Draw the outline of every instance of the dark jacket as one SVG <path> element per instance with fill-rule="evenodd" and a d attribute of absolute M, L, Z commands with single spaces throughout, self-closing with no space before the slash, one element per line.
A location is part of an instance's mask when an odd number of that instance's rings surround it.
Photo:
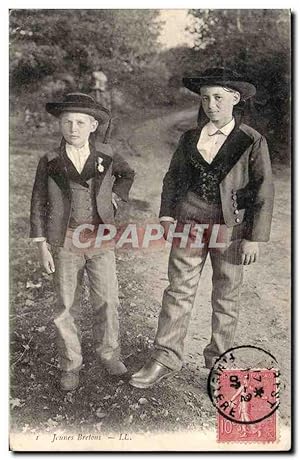
<path fill-rule="evenodd" d="M 244 124 L 235 126 L 223 145 L 217 155 L 226 155 L 226 162 L 219 185 L 222 210 L 225 223 L 228 227 L 232 227 L 242 225 L 243 230 L 242 237 L 256 242 L 269 240 L 274 198 L 274 188 L 272 180 L 272 171 L 267 143 L 265 138 L 255 130 Z M 199 140 L 201 129 L 197 128 L 187 131 L 182 135 L 177 148 L 170 163 L 169 169 L 164 178 L 161 199 L 160 217 L 165 216 L 170 216 L 180 221 L 180 209 L 191 184 L 192 171 L 191 152 Z M 233 212 L 237 209 L 232 205 L 235 198 L 237 203 L 238 216 Z"/>
<path fill-rule="evenodd" d="M 63 142 L 60 147 L 44 155 L 40 160 L 38 165 L 32 194 L 31 207 L 31 224 L 30 237 L 45 237 L 50 244 L 63 246 L 71 212 L 71 192 L 68 171 L 65 159 L 65 147 Z M 97 144 L 97 150 L 90 142 L 90 150 L 94 160 L 91 164 L 90 176 L 95 178 L 94 190 L 98 214 L 103 223 L 114 223 L 114 212 L 112 202 L 112 192 L 116 193 L 122 200 L 127 201 L 129 192 L 134 179 L 134 172 L 123 158 L 117 154 L 113 156 L 111 146 L 107 144 Z M 102 158 L 103 173 L 98 170 L 98 157 Z"/>

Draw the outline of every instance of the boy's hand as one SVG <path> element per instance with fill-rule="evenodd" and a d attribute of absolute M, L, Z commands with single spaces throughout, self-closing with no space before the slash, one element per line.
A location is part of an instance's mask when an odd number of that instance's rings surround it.
<path fill-rule="evenodd" d="M 55 272 L 55 267 L 54 263 L 53 258 L 48 248 L 46 241 L 44 241 L 40 243 L 39 244 L 40 258 L 43 266 L 47 273 L 47 274 L 51 274 Z"/>
<path fill-rule="evenodd" d="M 240 244 L 240 251 L 242 258 L 242 264 L 246 265 L 250 265 L 251 263 L 255 263 L 258 259 L 259 254 L 259 250 L 258 243 L 243 239 Z"/>

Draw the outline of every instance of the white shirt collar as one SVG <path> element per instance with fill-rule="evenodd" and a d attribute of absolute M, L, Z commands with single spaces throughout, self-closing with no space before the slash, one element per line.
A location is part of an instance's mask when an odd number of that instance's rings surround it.
<path fill-rule="evenodd" d="M 66 143 L 66 149 L 67 153 L 77 153 L 85 155 L 89 155 L 90 153 L 89 144 L 88 140 L 82 147 L 78 148 L 70 144 Z"/>
<path fill-rule="evenodd" d="M 211 136 L 217 133 L 218 132 L 220 132 L 226 136 L 228 136 L 234 128 L 235 126 L 235 120 L 233 117 L 232 120 L 227 124 L 221 128 L 217 128 L 213 122 L 209 121 L 205 126 L 207 130 L 208 135 Z"/>

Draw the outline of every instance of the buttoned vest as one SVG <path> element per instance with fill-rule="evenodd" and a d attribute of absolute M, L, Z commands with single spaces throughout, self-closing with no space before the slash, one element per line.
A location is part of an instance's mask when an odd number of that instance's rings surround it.
<path fill-rule="evenodd" d="M 191 174 L 189 190 L 193 192 L 206 202 L 221 205 L 221 199 L 219 185 L 222 179 L 222 174 L 227 158 L 221 155 L 215 158 L 211 164 L 207 163 L 196 148 L 190 152 L 190 174 Z"/>
<path fill-rule="evenodd" d="M 77 182 L 70 180 L 71 195 L 72 199 L 71 204 L 71 212 L 69 224 L 69 228 L 75 228 L 79 225 L 85 223 L 92 224 L 96 225 L 100 223 L 100 219 L 98 214 L 94 190 L 94 182 L 93 178 L 86 181 L 89 187 L 88 188 L 84 186 Z"/>

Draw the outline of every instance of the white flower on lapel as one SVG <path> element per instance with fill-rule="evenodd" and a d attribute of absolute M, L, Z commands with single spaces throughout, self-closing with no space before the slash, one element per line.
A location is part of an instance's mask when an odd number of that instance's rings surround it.
<path fill-rule="evenodd" d="M 104 158 L 98 157 L 97 160 L 97 165 L 98 163 L 97 168 L 100 173 L 102 173 L 104 170 L 104 166 L 102 165 L 103 159 Z"/>

